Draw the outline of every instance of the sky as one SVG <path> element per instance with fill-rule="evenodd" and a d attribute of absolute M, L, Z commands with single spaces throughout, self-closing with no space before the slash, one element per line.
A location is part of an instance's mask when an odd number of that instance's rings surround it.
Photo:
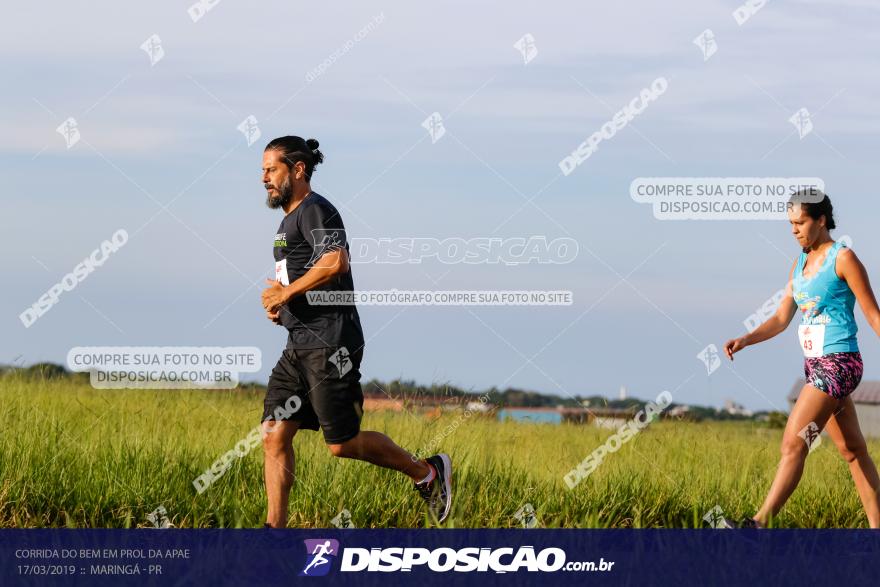
<path fill-rule="evenodd" d="M 254 346 L 262 352 L 262 370 L 247 377 L 264 382 L 285 345 L 286 332 L 265 320 L 259 293 L 274 267 L 270 246 L 282 214 L 265 206 L 260 172 L 262 147 L 275 136 L 290 134 L 318 138 L 326 160 L 315 172 L 312 188 L 338 206 L 350 239 L 563 237 L 577 242 L 577 256 L 565 264 L 378 263 L 353 261 L 354 283 L 362 290 L 571 290 L 574 303 L 555 307 L 363 307 L 359 309 L 367 340 L 362 371 L 365 380 L 401 378 L 473 389 L 516 387 L 560 395 L 629 395 L 651 400 L 667 389 L 679 403 L 720 406 L 729 398 L 755 410 L 786 409 L 785 397 L 803 370 L 795 327 L 710 372 L 696 355 L 745 332 L 744 321 L 783 286 L 798 249 L 787 222 L 778 220 L 664 220 L 629 196 L 630 183 L 640 177 L 820 177 L 835 204 L 840 236 L 847 235 L 870 273 L 879 267 L 876 197 L 880 119 L 876 115 L 880 5 L 867 1 L 770 1 L 738 25 L 739 1 L 625 2 L 445 2 L 441 7 L 389 1 L 331 5 L 221 1 L 192 7 L 186 2 L 7 5 L 0 29 L 4 86 L 0 140 L 0 238 L 7 284 L 0 299 L 0 363 L 65 362 L 69 349 L 81 346 Z M 19 315 L 120 228 L 129 234 L 128 242 L 27 329 Z M 570 174 L 561 174 L 559 162 L 661 76 L 669 87 Z M 880 379 L 880 343 L 858 312 L 867 379 Z M 803 137 L 789 119 L 801 108 L 809 110 L 812 127 Z M 261 136 L 251 143 L 237 127 L 252 115 Z M 57 127 L 74 118 L 79 140 L 70 146 Z M 694 40 L 709 28 L 715 51 L 707 57 Z M 445 134 L 432 137 L 422 123 L 437 112 Z M 524 55 L 515 45 L 528 34 L 530 52 Z"/>

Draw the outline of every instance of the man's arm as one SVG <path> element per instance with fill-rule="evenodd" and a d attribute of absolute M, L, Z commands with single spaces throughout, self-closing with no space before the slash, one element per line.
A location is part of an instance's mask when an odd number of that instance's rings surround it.
<path fill-rule="evenodd" d="M 262 295 L 263 305 L 267 312 L 277 313 L 282 306 L 298 295 L 302 295 L 329 282 L 335 277 L 349 271 L 349 254 L 343 247 L 329 251 L 321 256 L 304 275 L 287 286 L 282 286 L 278 281 L 266 279 L 270 287 L 264 290 Z"/>

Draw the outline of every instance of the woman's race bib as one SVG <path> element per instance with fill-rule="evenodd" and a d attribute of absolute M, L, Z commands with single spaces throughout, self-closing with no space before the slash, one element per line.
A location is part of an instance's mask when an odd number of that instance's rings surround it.
<path fill-rule="evenodd" d="M 815 358 L 823 356 L 826 325 L 799 325 L 799 337 L 804 356 L 808 358 Z"/>

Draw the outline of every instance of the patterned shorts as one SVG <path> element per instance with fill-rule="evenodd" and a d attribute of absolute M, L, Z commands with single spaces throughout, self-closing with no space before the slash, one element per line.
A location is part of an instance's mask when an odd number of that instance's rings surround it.
<path fill-rule="evenodd" d="M 830 354 L 815 358 L 806 358 L 805 363 L 805 370 L 806 382 L 834 398 L 843 399 L 852 393 L 860 383 L 863 375 L 863 362 L 860 352 L 841 352 Z"/>

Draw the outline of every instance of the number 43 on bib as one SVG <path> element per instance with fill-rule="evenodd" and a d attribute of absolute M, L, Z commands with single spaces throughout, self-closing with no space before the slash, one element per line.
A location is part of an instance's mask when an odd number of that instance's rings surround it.
<path fill-rule="evenodd" d="M 825 325 L 801 325 L 799 328 L 799 337 L 804 356 L 808 358 L 815 358 L 823 356 L 825 333 Z"/>

